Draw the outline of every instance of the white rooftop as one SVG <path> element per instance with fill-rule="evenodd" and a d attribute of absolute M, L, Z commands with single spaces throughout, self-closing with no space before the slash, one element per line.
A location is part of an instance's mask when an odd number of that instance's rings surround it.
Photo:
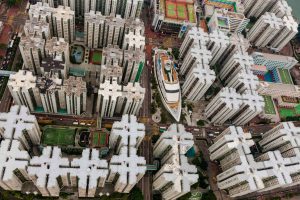
<path fill-rule="evenodd" d="M 136 184 L 138 180 L 137 181 L 137 176 L 140 174 L 145 174 L 146 170 L 146 161 L 144 157 L 141 157 L 137 155 L 137 149 L 133 147 L 130 147 L 124 146 L 122 147 L 121 148 L 120 153 L 121 154 L 112 156 L 111 160 L 110 161 L 109 168 L 112 173 L 118 173 L 119 177 L 118 181 L 119 183 L 123 183 L 124 185 L 131 184 Z"/>
<path fill-rule="evenodd" d="M 99 158 L 99 154 L 100 154 L 99 150 L 95 149 L 84 149 L 80 158 L 76 158 L 72 160 L 71 164 L 71 168 L 72 167 L 76 168 L 76 170 L 72 170 L 71 176 L 77 176 L 79 179 L 78 183 L 78 187 L 82 188 L 86 188 L 88 185 L 88 189 L 92 188 L 96 188 L 98 183 L 98 180 L 100 177 L 106 179 L 108 175 L 108 164 L 107 160 L 103 160 Z"/>
<path fill-rule="evenodd" d="M 117 138 L 121 137 L 121 142 L 120 140 L 119 145 L 123 146 L 127 146 L 136 147 L 138 140 L 139 139 L 144 138 L 145 134 L 145 125 L 137 122 L 137 117 L 133 115 L 129 115 L 125 114 L 127 115 L 123 115 L 121 121 L 118 121 L 114 122 L 112 128 L 110 138 L 110 145 L 111 149 L 115 144 L 112 142 L 115 141 L 116 136 Z"/>
<path fill-rule="evenodd" d="M 10 108 L 10 112 L 6 113 L 0 113 L 0 135 L 5 138 L 8 139 L 23 140 L 20 138 L 24 138 L 24 130 L 31 131 L 29 130 L 37 129 L 37 131 L 39 131 L 39 127 L 37 123 L 36 117 L 33 115 L 31 115 L 27 107 L 15 105 Z"/>
<path fill-rule="evenodd" d="M 23 150 L 22 146 L 19 141 L 15 140 L 6 139 L 1 141 L 0 146 L 0 175 L 1 179 L 0 182 L 3 181 L 8 181 L 12 179 L 14 179 L 14 170 L 17 169 L 21 169 L 26 170 L 30 157 L 27 151 Z"/>

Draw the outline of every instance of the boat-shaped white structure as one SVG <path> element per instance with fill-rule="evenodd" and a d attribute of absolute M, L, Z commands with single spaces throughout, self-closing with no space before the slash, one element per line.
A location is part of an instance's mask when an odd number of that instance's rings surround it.
<path fill-rule="evenodd" d="M 156 80 L 158 84 L 158 87 L 161 98 L 164 105 L 167 110 L 174 118 L 177 122 L 179 122 L 181 114 L 181 94 L 179 82 L 178 75 L 174 67 L 174 63 L 172 58 L 168 53 L 166 50 L 158 49 L 154 49 L 154 71 Z"/>

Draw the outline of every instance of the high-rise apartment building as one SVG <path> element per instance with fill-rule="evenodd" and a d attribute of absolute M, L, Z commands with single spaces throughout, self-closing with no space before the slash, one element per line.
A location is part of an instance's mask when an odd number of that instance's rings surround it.
<path fill-rule="evenodd" d="M 49 23 L 45 21 L 40 21 L 36 18 L 31 19 L 33 20 L 26 20 L 24 27 L 24 32 L 27 37 L 31 37 L 35 38 L 36 37 L 41 38 L 46 40 L 51 38 L 51 33 Z"/>
<path fill-rule="evenodd" d="M 41 67 L 42 60 L 45 56 L 45 50 L 44 52 L 45 46 L 45 40 L 37 37 L 35 38 L 24 36 L 26 37 L 21 37 L 21 39 L 19 45 L 20 52 L 22 56 L 24 62 L 25 68 L 31 71 L 36 75 L 40 75 L 42 74 Z"/>
<path fill-rule="evenodd" d="M 257 18 L 264 14 L 267 10 L 268 12 L 276 2 L 276 0 L 255 0 L 257 1 L 249 0 L 245 0 L 243 3 L 245 10 L 245 14 L 248 18 L 252 16 L 256 17 Z"/>
<path fill-rule="evenodd" d="M 12 74 L 9 79 L 7 85 L 16 105 L 24 105 L 28 107 L 31 112 L 35 109 L 35 106 L 31 96 L 31 90 L 35 90 L 33 89 L 36 88 L 36 82 L 37 78 L 33 75 L 31 71 L 27 71 L 19 70 L 16 74 Z"/>
<path fill-rule="evenodd" d="M 293 39 L 298 32 L 298 23 L 294 20 L 293 16 L 284 16 L 282 20 L 283 24 L 283 26 L 280 32 L 278 33 L 270 44 L 271 48 L 278 52 L 289 43 L 291 39 Z"/>
<path fill-rule="evenodd" d="M 210 32 L 214 32 L 212 31 L 218 30 L 222 31 L 228 34 L 229 33 L 242 33 L 242 32 L 250 21 L 250 19 L 246 18 L 243 13 L 233 12 L 223 9 L 215 9 L 213 14 L 208 23 L 208 25 Z"/>
<path fill-rule="evenodd" d="M 100 83 L 100 87 L 98 93 L 97 105 L 96 109 L 100 114 L 101 117 L 113 117 L 114 113 L 125 114 L 130 114 L 137 115 L 139 110 L 141 107 L 144 99 L 145 93 L 145 88 L 140 87 L 140 83 L 130 83 L 126 86 L 122 86 L 118 84 L 116 78 L 109 80 L 105 80 L 105 83 Z"/>
<path fill-rule="evenodd" d="M 68 79 L 64 80 L 63 85 L 63 89 L 65 93 L 65 94 L 67 109 L 68 114 L 79 115 L 86 111 L 87 104 L 86 106 L 87 91 L 86 82 L 81 79 L 83 78 L 79 77 L 70 76 Z"/>
<path fill-rule="evenodd" d="M 154 149 L 154 156 L 161 158 L 161 162 L 162 166 L 160 170 L 154 175 L 153 180 L 153 186 L 154 190 L 159 190 L 162 194 L 163 198 L 166 199 L 174 200 L 182 196 L 187 193 L 191 191 L 191 185 L 197 182 L 198 178 L 197 169 L 194 165 L 189 164 L 187 158 L 184 154 L 192 147 L 194 143 L 192 134 L 185 131 L 183 125 L 179 124 L 172 124 L 165 133 L 163 133 L 159 139 L 155 144 Z"/>
<path fill-rule="evenodd" d="M 102 60 L 101 64 L 103 68 L 110 68 L 113 66 L 118 66 L 122 68 L 121 74 L 122 73 L 121 77 L 117 76 L 119 78 L 118 80 L 119 84 L 121 82 L 125 84 L 129 83 L 130 82 L 138 82 L 140 78 L 144 66 L 145 60 L 145 55 L 144 51 L 140 50 L 132 50 L 134 49 L 124 50 L 120 49 L 117 45 L 107 45 L 109 46 L 103 49 Z M 110 78 L 107 73 L 102 73 L 101 83 L 105 79 L 102 77 Z"/>
<path fill-rule="evenodd" d="M 109 140 L 109 144 L 110 148 L 116 148 L 116 153 L 120 153 L 121 146 L 122 147 L 127 146 L 137 148 L 139 147 L 145 135 L 145 125 L 137 122 L 137 117 L 133 115 L 131 115 L 125 114 L 127 115 L 123 115 L 121 121 L 114 122 L 112 128 Z"/>
<path fill-rule="evenodd" d="M 232 198 L 238 197 L 243 198 L 246 194 L 249 198 L 253 194 L 257 195 L 261 192 L 271 191 L 274 190 L 279 191 L 288 190 L 288 187 L 295 186 L 300 184 L 299 177 L 300 166 L 299 163 L 299 145 L 297 144 L 298 136 L 300 132 L 298 127 L 296 127 L 290 122 L 281 124 L 262 134 L 263 139 L 259 142 L 264 152 L 265 153 L 260 153 L 254 157 L 250 148 L 255 144 L 251 138 L 251 134 L 242 132 L 244 131 L 240 128 L 230 127 L 223 132 L 214 140 L 214 144 L 209 149 L 212 160 L 218 160 L 223 171 L 222 173 L 217 176 L 218 187 L 227 191 Z"/>
<path fill-rule="evenodd" d="M 277 0 L 275 4 L 272 7 L 269 12 L 275 13 L 277 17 L 283 18 L 284 16 L 291 17 L 292 15 L 292 9 L 288 4 L 286 0 Z"/>
<path fill-rule="evenodd" d="M 60 38 L 64 38 L 67 42 L 71 43 L 74 41 L 75 37 L 75 15 L 74 11 L 71 10 L 70 7 L 58 6 L 53 14 L 53 23 L 55 36 L 59 37 Z"/>
<path fill-rule="evenodd" d="M 276 68 L 279 68 L 290 69 L 295 66 L 298 62 L 294 57 L 292 57 L 280 55 L 271 54 L 258 52 L 253 52 L 251 56 L 253 57 L 254 63 L 254 64 L 259 65 L 265 66 L 269 69 L 267 70 L 272 70 Z"/>
<path fill-rule="evenodd" d="M 208 65 L 204 65 L 199 63 L 194 63 L 198 66 L 193 67 L 188 73 L 185 78 L 185 81 L 182 87 L 182 96 L 186 97 L 188 100 L 192 101 L 196 101 L 200 100 L 209 88 L 214 82 L 216 78 L 215 72 L 214 71 L 210 69 Z"/>
<path fill-rule="evenodd" d="M 240 108 L 242 103 L 242 99 L 241 95 L 237 93 L 235 89 L 233 88 L 224 87 L 221 90 L 210 102 L 207 106 L 205 110 L 205 114 L 208 119 L 213 123 L 222 124 L 232 117 L 238 112 Z"/>
<path fill-rule="evenodd" d="M 267 12 L 261 16 L 250 30 L 247 37 L 248 37 L 249 41 L 253 43 L 255 46 L 260 47 L 265 47 L 271 43 L 271 42 L 283 28 L 283 21 L 280 17 L 279 19 L 274 13 L 271 13 Z"/>
<path fill-rule="evenodd" d="M 278 149 L 284 157 L 291 157 L 298 156 L 300 155 L 299 146 L 297 142 L 299 138 L 300 134 L 300 128 L 295 126 L 292 122 L 283 122 L 272 129 L 268 131 L 262 135 L 262 139 L 259 143 L 263 150 L 265 152 Z"/>

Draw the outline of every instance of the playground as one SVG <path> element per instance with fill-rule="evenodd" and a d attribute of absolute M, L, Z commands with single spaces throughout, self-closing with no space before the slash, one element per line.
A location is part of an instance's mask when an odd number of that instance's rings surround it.
<path fill-rule="evenodd" d="M 43 129 L 43 131 L 42 144 L 46 145 L 55 146 L 67 146 L 74 145 L 74 142 L 77 129 L 76 127 L 58 126 L 45 126 Z"/>
<path fill-rule="evenodd" d="M 174 0 L 166 0 L 165 3 L 165 9 L 166 17 L 170 19 L 173 19 L 183 21 L 188 21 L 192 23 L 195 23 L 196 21 L 195 12 L 194 8 L 193 1 Z"/>
<path fill-rule="evenodd" d="M 97 50 L 92 50 L 91 52 L 90 50 L 90 55 L 89 62 L 93 64 L 101 65 L 102 57 L 102 52 Z"/>

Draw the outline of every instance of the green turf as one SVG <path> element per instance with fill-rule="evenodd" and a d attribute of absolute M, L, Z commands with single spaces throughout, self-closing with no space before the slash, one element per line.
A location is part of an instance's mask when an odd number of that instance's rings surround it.
<path fill-rule="evenodd" d="M 279 113 L 281 117 L 282 118 L 291 117 L 296 116 L 295 110 L 293 109 L 281 108 L 279 109 Z"/>
<path fill-rule="evenodd" d="M 92 62 L 95 63 L 101 63 L 102 59 L 102 55 L 101 52 L 94 51 L 92 55 Z"/>
<path fill-rule="evenodd" d="M 177 6 L 177 10 L 178 18 L 181 19 L 186 19 L 187 18 L 186 13 L 186 7 L 183 5 L 178 4 Z"/>
<path fill-rule="evenodd" d="M 47 128 L 46 126 L 43 132 L 43 144 L 48 145 L 50 145 L 55 146 L 53 145 L 63 146 L 74 145 L 75 136 L 76 130 L 75 132 L 75 128 L 64 127 L 58 126 L 59 127 L 53 126 L 48 126 Z"/>
<path fill-rule="evenodd" d="M 271 97 L 272 96 L 263 96 L 265 103 L 265 113 L 267 114 L 271 114 L 275 115 L 276 113 L 276 112 L 273 101 Z"/>
<path fill-rule="evenodd" d="M 106 133 L 101 132 L 101 133 L 99 132 L 97 132 L 93 134 L 93 145 L 96 146 L 105 146 L 106 144 Z M 100 136 L 100 140 L 99 142 L 99 138 Z"/>
<path fill-rule="evenodd" d="M 100 145 L 106 145 L 106 134 L 105 133 L 101 133 L 100 138 Z"/>
<path fill-rule="evenodd" d="M 193 5 L 187 5 L 188 14 L 189 20 L 192 24 L 193 23 L 195 22 L 195 16 L 194 9 Z"/>
<path fill-rule="evenodd" d="M 293 84 L 293 82 L 290 76 L 289 70 L 288 69 L 284 69 L 278 68 L 278 70 L 280 77 L 282 81 L 282 83 L 287 84 Z"/>
<path fill-rule="evenodd" d="M 100 134 L 97 133 L 93 134 L 93 144 L 94 146 L 98 146 L 98 143 L 99 135 Z"/>
<path fill-rule="evenodd" d="M 166 4 L 167 8 L 167 16 L 170 17 L 175 18 L 176 17 L 176 13 L 175 9 L 176 5 L 172 3 L 168 3 Z"/>

